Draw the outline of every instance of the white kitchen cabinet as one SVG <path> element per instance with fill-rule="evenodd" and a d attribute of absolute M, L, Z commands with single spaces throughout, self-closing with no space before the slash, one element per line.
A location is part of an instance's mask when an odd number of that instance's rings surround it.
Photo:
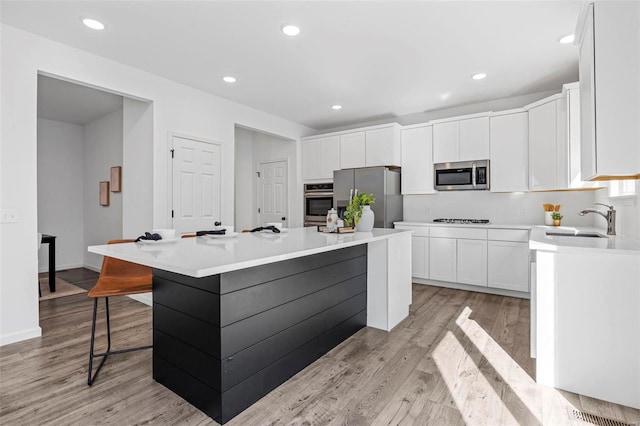
<path fill-rule="evenodd" d="M 459 136 L 459 121 L 450 121 L 452 122 L 439 123 L 433 125 L 433 163 L 440 163 L 454 161 L 458 161 L 460 153 Z"/>
<path fill-rule="evenodd" d="M 457 282 L 467 284 L 482 286 L 487 286 L 487 240 L 477 240 L 457 239 Z"/>
<path fill-rule="evenodd" d="M 526 107 L 528 111 L 529 131 L 529 189 L 533 191 L 568 189 L 568 145 L 566 129 L 566 100 L 561 94 L 549 97 Z"/>
<path fill-rule="evenodd" d="M 361 129 L 360 131 L 340 134 L 340 164 L 342 169 L 353 168 L 381 166 L 400 166 L 401 162 L 401 153 L 400 126 L 395 123 L 388 125 L 376 126 L 371 128 Z"/>
<path fill-rule="evenodd" d="M 574 189 L 598 187 L 598 183 L 583 180 L 581 166 L 581 144 L 580 101 L 580 86 L 578 82 L 563 85 L 563 91 L 566 101 L 566 123 L 569 152 L 568 163 L 568 187 Z"/>
<path fill-rule="evenodd" d="M 401 134 L 402 148 L 401 174 L 402 194 L 428 194 L 435 193 L 433 182 L 432 137 L 432 126 L 422 126 L 403 129 Z"/>
<path fill-rule="evenodd" d="M 340 169 L 340 136 L 333 136 L 331 137 L 303 140 L 301 143 L 301 148 L 302 176 L 303 180 L 331 180 L 333 177 L 333 171 Z"/>
<path fill-rule="evenodd" d="M 301 143 L 301 168 L 303 180 L 309 180 L 321 178 L 320 165 L 320 145 L 318 139 L 314 140 L 303 140 Z"/>
<path fill-rule="evenodd" d="M 401 166 L 401 153 L 400 130 L 399 126 L 390 126 L 366 131 L 366 157 L 365 161 L 366 167 L 385 166 Z"/>
<path fill-rule="evenodd" d="M 481 160 L 489 158 L 489 120 L 488 116 L 477 117 L 441 122 L 437 122 L 433 124 L 433 163 L 439 163 L 448 162 Z"/>
<path fill-rule="evenodd" d="M 497 192 L 528 191 L 528 113 L 524 111 L 517 111 L 512 113 L 503 113 L 490 117 L 490 154 L 491 192 Z"/>
<path fill-rule="evenodd" d="M 429 227 L 423 226 L 410 226 L 408 225 L 396 224 L 395 229 L 413 230 L 412 239 L 412 277 L 416 278 L 429 279 Z"/>
<path fill-rule="evenodd" d="M 432 238 L 429 239 L 429 278 L 442 281 L 457 282 L 457 240 L 453 238 Z"/>
<path fill-rule="evenodd" d="M 412 277 L 427 279 L 429 278 L 429 237 L 412 236 Z"/>
<path fill-rule="evenodd" d="M 595 180 L 610 177 L 640 177 L 640 127 L 637 122 L 640 115 L 640 42 L 640 1 L 599 1 L 584 3 L 579 21 L 577 38 L 580 42 L 579 61 L 581 135 L 581 172 L 583 180 Z"/>
<path fill-rule="evenodd" d="M 471 161 L 485 159 L 489 159 L 490 155 L 490 140 L 489 117 L 479 117 L 460 121 L 460 127 L 459 131 L 460 135 L 459 161 Z"/>
<path fill-rule="evenodd" d="M 529 231 L 524 229 L 489 229 L 488 236 L 488 286 L 490 287 L 525 292 L 529 292 Z"/>
<path fill-rule="evenodd" d="M 355 132 L 355 133 L 351 133 L 340 135 L 340 159 L 341 169 L 366 167 L 366 132 Z"/>
<path fill-rule="evenodd" d="M 488 241 L 488 286 L 492 287 L 525 292 L 529 292 L 529 252 L 528 243 L 524 242 L 500 241 Z"/>

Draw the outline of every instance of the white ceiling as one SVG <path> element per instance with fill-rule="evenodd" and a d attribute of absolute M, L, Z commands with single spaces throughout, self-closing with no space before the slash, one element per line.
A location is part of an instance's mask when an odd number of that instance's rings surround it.
<path fill-rule="evenodd" d="M 297 1 L 284 2 L 264 1 L 3 1 L 1 18 L 3 22 L 194 87 L 317 129 L 325 129 L 348 124 L 557 89 L 564 83 L 577 80 L 577 48 L 572 45 L 559 45 L 558 37 L 574 32 L 580 5 L 579 1 Z M 100 20 L 108 26 L 102 33 L 90 30 L 81 25 L 80 18 L 89 16 Z M 287 22 L 301 27 L 300 36 L 293 38 L 283 35 L 279 29 Z M 488 72 L 486 80 L 474 81 L 469 77 L 476 72 Z M 224 75 L 236 76 L 237 83 L 230 85 L 221 81 Z M 336 102 L 345 106 L 340 112 L 329 109 Z M 446 100 L 440 99 L 444 93 L 451 93 Z"/>
<path fill-rule="evenodd" d="M 93 121 L 115 111 L 122 109 L 123 105 L 123 97 L 117 95 L 57 79 L 39 75 L 38 80 L 38 118 L 60 121 L 74 124 L 83 125 Z"/>

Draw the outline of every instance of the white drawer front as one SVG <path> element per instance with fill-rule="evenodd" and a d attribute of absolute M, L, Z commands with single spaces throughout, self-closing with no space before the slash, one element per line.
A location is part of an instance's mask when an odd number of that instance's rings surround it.
<path fill-rule="evenodd" d="M 471 239 L 479 239 L 477 240 L 487 239 L 487 229 L 473 228 L 449 227 L 432 227 L 430 231 L 430 237 L 450 238 Z"/>
<path fill-rule="evenodd" d="M 429 227 L 414 226 L 402 225 L 395 225 L 394 228 L 397 229 L 408 230 L 412 230 L 414 231 L 412 235 L 413 236 L 427 237 L 430 235 L 429 228 Z"/>
<path fill-rule="evenodd" d="M 523 229 L 488 229 L 488 239 L 491 240 L 502 241 L 525 242 L 529 242 L 529 230 Z"/>

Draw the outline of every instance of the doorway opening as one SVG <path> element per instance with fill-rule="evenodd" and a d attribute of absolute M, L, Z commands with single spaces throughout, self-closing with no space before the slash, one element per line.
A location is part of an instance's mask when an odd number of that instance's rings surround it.
<path fill-rule="evenodd" d="M 234 218 L 236 230 L 252 229 L 270 222 L 281 222 L 284 228 L 302 226 L 302 189 L 295 178 L 298 174 L 297 141 L 247 128 L 235 126 L 235 214 Z"/>
<path fill-rule="evenodd" d="M 64 282 L 86 289 L 92 286 L 101 267 L 102 257 L 86 251 L 89 245 L 104 244 L 109 240 L 134 235 L 142 222 L 146 227 L 152 222 L 153 121 L 153 102 L 143 101 L 46 74 L 38 74 L 37 123 L 37 216 L 38 232 L 55 237 L 55 244 L 43 244 L 38 253 L 38 268 L 42 282 L 43 298 L 53 298 L 71 294 Z"/>

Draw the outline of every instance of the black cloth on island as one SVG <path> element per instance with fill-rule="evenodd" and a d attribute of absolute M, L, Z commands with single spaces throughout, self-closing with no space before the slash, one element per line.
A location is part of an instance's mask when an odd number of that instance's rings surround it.
<path fill-rule="evenodd" d="M 161 235 L 156 233 L 152 234 L 148 232 L 145 232 L 145 234 L 146 235 L 140 236 L 134 241 L 137 242 L 141 240 L 150 240 L 157 241 L 162 239 L 162 237 Z"/>

